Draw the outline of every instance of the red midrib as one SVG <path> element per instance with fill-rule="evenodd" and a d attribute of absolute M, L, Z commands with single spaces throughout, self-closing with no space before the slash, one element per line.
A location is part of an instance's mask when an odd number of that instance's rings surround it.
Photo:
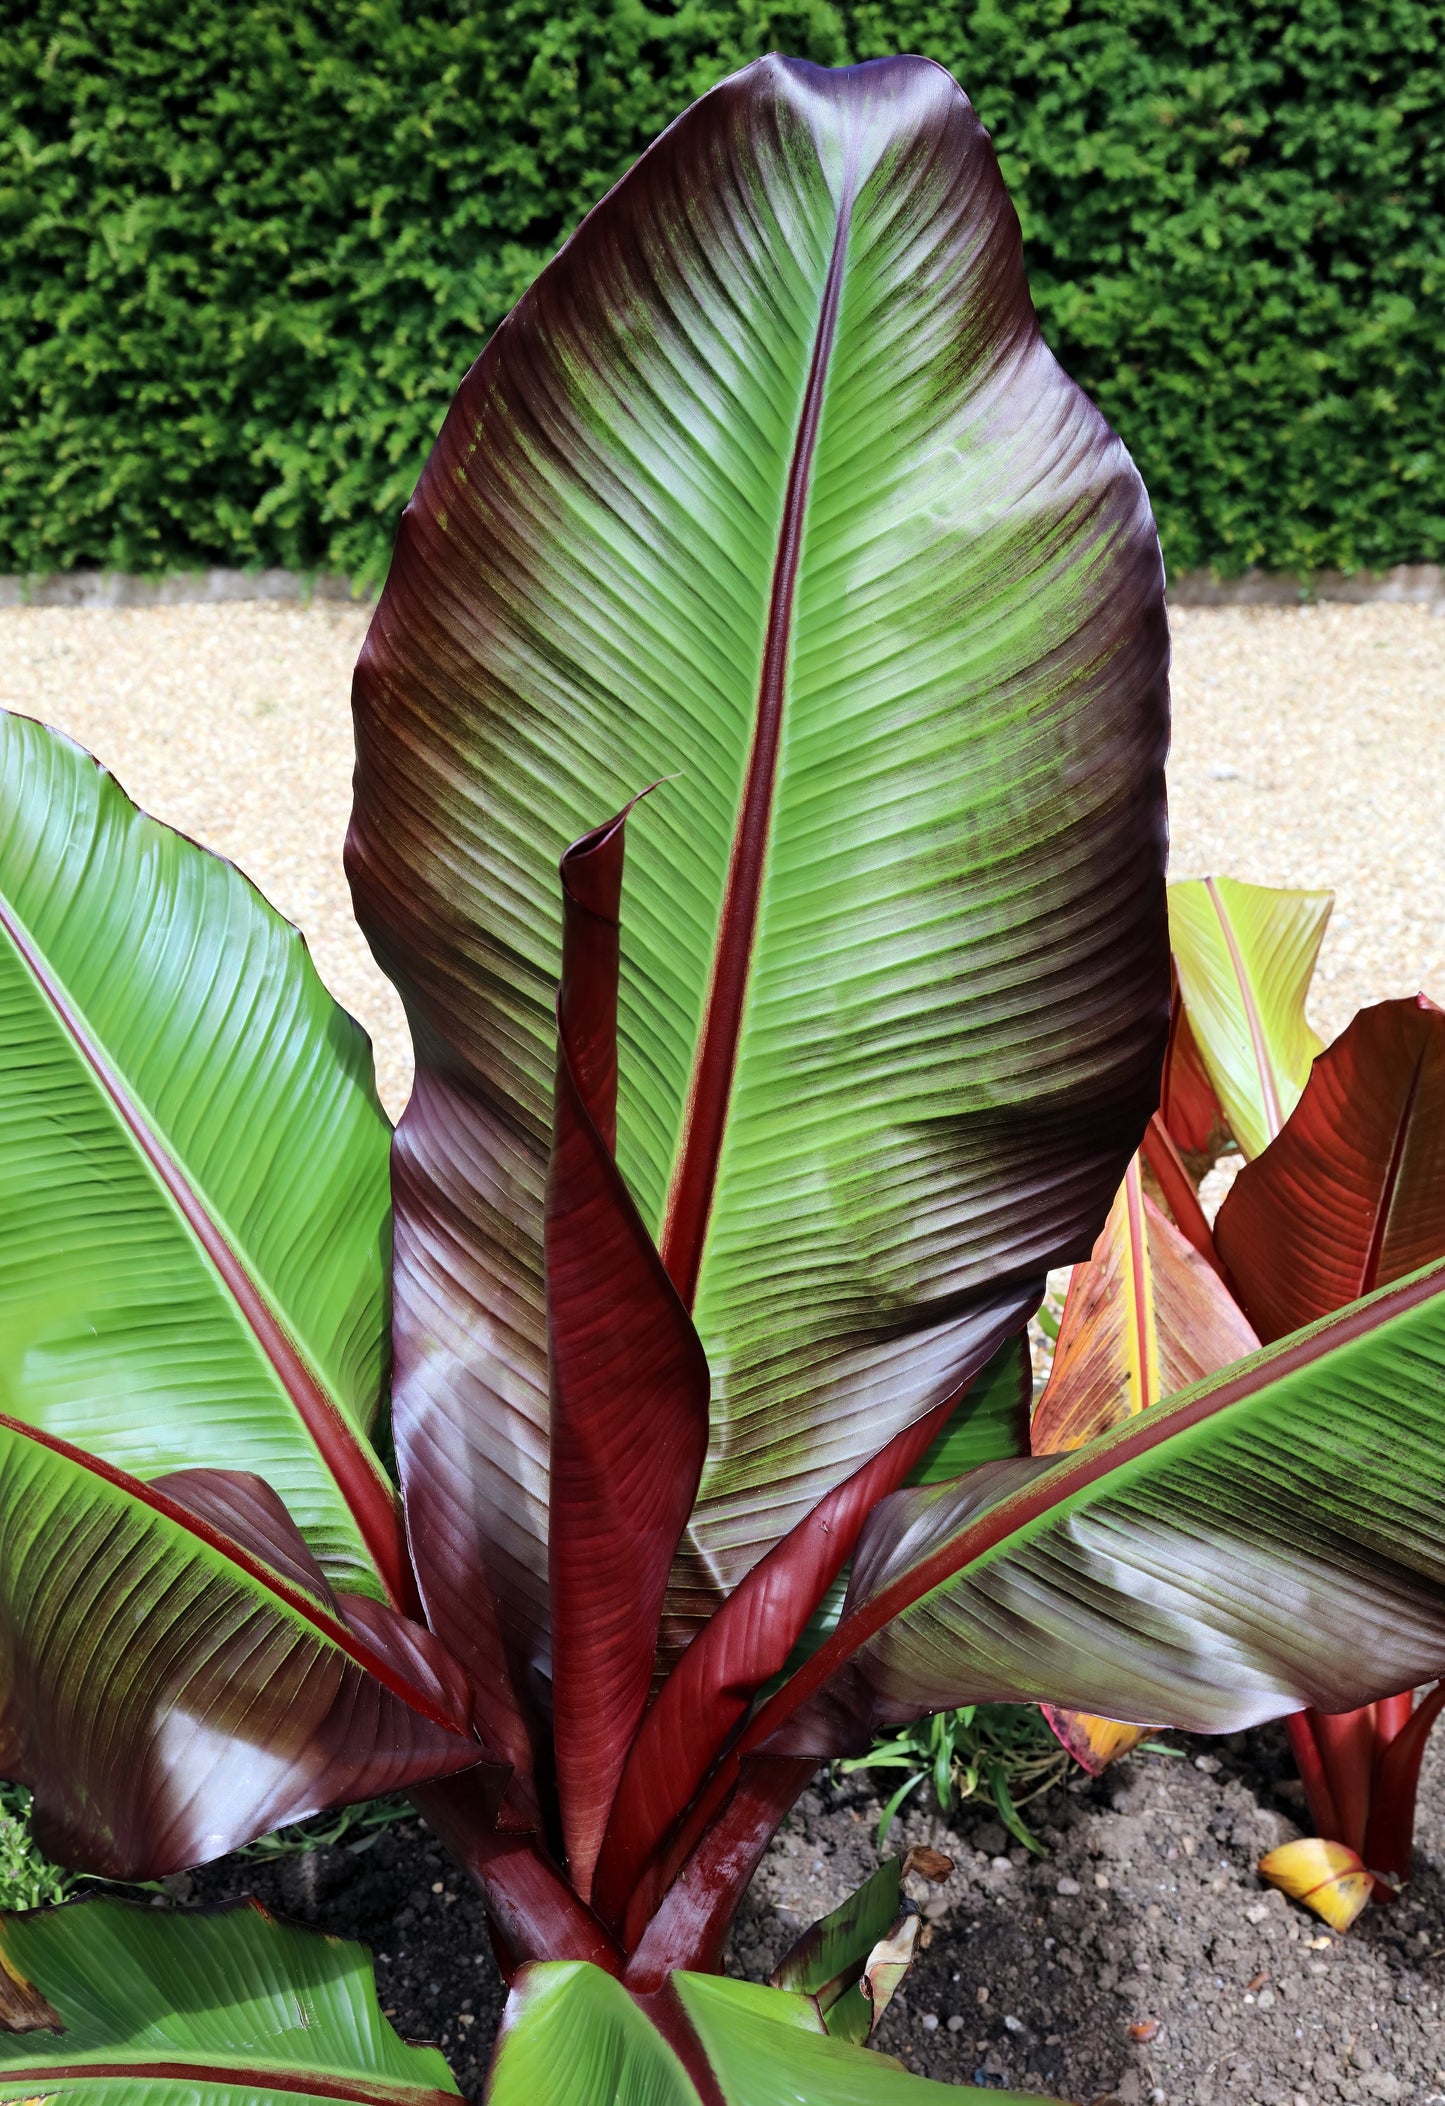
<path fill-rule="evenodd" d="M 1271 1139 L 1277 1135 L 1283 1123 L 1283 1113 L 1276 1080 L 1268 1052 L 1262 1022 L 1257 1009 L 1231 922 L 1212 876 L 1204 881 L 1217 915 L 1234 971 L 1251 1037 L 1253 1051 L 1260 1080 L 1267 1128 Z"/>
<path fill-rule="evenodd" d="M 0 922 L 53 1011 L 113 1105 L 221 1279 L 277 1375 L 348 1506 L 394 1606 L 415 1612 L 419 1607 L 390 1488 L 370 1464 L 339 1410 L 321 1387 L 257 1285 L 105 1057 L 6 900 L 0 894 Z"/>
<path fill-rule="evenodd" d="M 1034 1483 L 1010 1497 L 921 1560 L 846 1617 L 812 1657 L 756 1715 L 732 1752 L 725 1774 L 734 1776 L 740 1757 L 758 1747 L 862 1645 L 892 1619 L 1038 1517 L 1135 1458 L 1258 1394 L 1262 1389 L 1445 1291 L 1445 1259 L 1364 1307 L 1356 1306 L 1312 1330 L 1310 1334 L 1257 1360 L 1237 1376 L 1179 1406 L 1162 1405 L 1127 1420 L 1114 1436 L 1060 1461 Z"/>
<path fill-rule="evenodd" d="M 0 2065 L 0 2083 L 8 2093 L 33 2084 L 39 2093 L 59 2083 L 113 2079 L 236 2086 L 255 2091 L 273 2090 L 352 2102 L 359 2106 L 458 2106 L 458 2095 L 438 2089 L 352 2079 L 326 2073 L 223 2062 L 148 2060 L 125 2062 L 84 2061 L 15 2067 Z"/>
<path fill-rule="evenodd" d="M 684 1117 L 683 1133 L 658 1244 L 664 1265 L 684 1305 L 693 1307 L 726 1127 L 769 842 L 785 707 L 790 637 L 811 472 L 839 306 L 851 212 L 851 196 L 841 204 L 788 479 L 774 569 L 753 734 L 738 811 L 706 1003 Z"/>
<path fill-rule="evenodd" d="M 439 1710 L 425 1693 L 399 1675 L 385 1658 L 320 1601 L 295 1582 L 165 1492 L 67 1440 L 0 1411 L 0 1428 L 61 1458 L 102 1480 L 149 1510 L 176 1524 L 260 1585 L 412 1709 L 449 1732 L 460 1734 L 463 1729 Z"/>
<path fill-rule="evenodd" d="M 1357 1297 L 1368 1294 L 1376 1288 L 1390 1213 L 1400 1178 L 1405 1147 L 1423 1072 L 1426 1048 L 1421 1045 L 1393 1137 L 1391 1154 L 1379 1196 L 1376 1213 L 1357 1291 Z"/>

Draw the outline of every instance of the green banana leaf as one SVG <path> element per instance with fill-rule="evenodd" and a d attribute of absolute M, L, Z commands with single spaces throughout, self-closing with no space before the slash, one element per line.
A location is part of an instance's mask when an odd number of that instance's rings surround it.
<path fill-rule="evenodd" d="M 844 1617 L 804 1667 L 761 1708 L 712 1788 L 719 1793 L 752 1749 L 821 1756 L 847 1751 L 876 1726 L 983 1700 L 1052 1701 L 1072 1709 L 1214 1733 L 1238 1730 L 1306 1706 L 1340 1712 L 1445 1674 L 1445 1262 L 1437 1263 L 1161 1402 L 1066 1456 L 989 1464 L 952 1483 L 898 1491 L 876 1507 L 859 1541 Z"/>
<path fill-rule="evenodd" d="M 116 1877 L 151 1876 L 215 1856 L 286 1819 L 477 1764 L 468 1681 L 430 1633 L 398 1613 L 411 1588 L 394 1493 L 368 1438 L 383 1392 L 388 1243 L 387 1136 L 364 1036 L 325 994 L 300 939 L 232 867 L 140 813 L 87 754 L 29 719 L 0 713 L 0 1773 L 32 1785 L 36 1832 L 52 1856 Z"/>
<path fill-rule="evenodd" d="M 1042 345 L 1024 279 L 1018 227 L 983 127 L 947 73 L 917 58 L 833 71 L 769 57 L 719 87 L 678 120 L 592 214 L 499 330 L 462 387 L 408 510 L 354 685 L 359 770 L 347 858 L 359 920 L 406 1003 L 418 1051 L 417 1089 L 398 1132 L 395 1428 L 425 1597 L 436 1628 L 465 1656 L 478 1599 L 501 1605 L 520 1677 L 546 1666 L 546 1337 L 540 1233 L 551 1111 L 561 851 L 662 776 L 630 823 L 623 923 L 618 1160 L 712 1365 L 711 1444 L 698 1505 L 673 1572 L 664 1659 L 766 1551 L 887 1442 L 953 1394 L 1030 1310 L 1046 1268 L 1086 1254 L 1157 1095 L 1168 998 L 1162 895 L 1166 643 L 1158 546 L 1142 487 L 1120 443 Z"/>
<path fill-rule="evenodd" d="M 303 941 L 234 867 L 139 812 L 110 775 L 70 741 L 23 717 L 0 713 L 0 1413 L 70 1442 L 145 1480 L 175 1469 L 222 1466 L 259 1473 L 277 1492 L 334 1584 L 381 1598 L 401 1584 L 400 1547 L 391 1488 L 368 1440 L 384 1395 L 389 1243 L 388 1126 L 375 1092 L 369 1042 L 320 984 Z"/>
<path fill-rule="evenodd" d="M 1019 2095 L 936 2084 L 907 2073 L 895 2059 L 830 2037 L 810 1997 L 718 1977 L 678 1973 L 661 1997 L 636 2001 L 620 1983 L 587 1962 L 546 1963 L 524 1970 L 512 1991 L 486 2095 L 488 2106 L 697 2106 L 701 2095 L 683 2058 L 691 2058 L 709 2098 L 721 2096 L 727 2106 L 902 2106 L 969 2097 L 1029 2106 Z M 654 2006 L 669 2037 L 641 2009 L 641 2002 Z"/>
<path fill-rule="evenodd" d="M 87 2106 L 220 2106 L 226 2101 L 266 2106 L 302 2098 L 356 2102 L 356 2106 L 438 2106 L 459 2096 L 442 2053 L 404 2044 L 379 2009 L 370 1956 L 364 1947 L 277 1922 L 253 1901 L 206 1915 L 159 1912 L 109 1897 L 0 1920 L 0 2100 L 77 2098 Z"/>
<path fill-rule="evenodd" d="M 1279 1131 L 1297 1103 L 1323 1043 L 1306 1021 L 1305 1000 L 1333 902 L 1333 894 L 1256 886 L 1228 878 L 1175 882 L 1167 888 L 1170 938 L 1191 1036 L 1245 1159 L 1258 1156 Z"/>

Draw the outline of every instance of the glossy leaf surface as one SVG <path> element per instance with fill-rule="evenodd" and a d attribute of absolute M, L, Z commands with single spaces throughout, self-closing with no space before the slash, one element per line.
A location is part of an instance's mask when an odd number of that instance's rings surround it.
<path fill-rule="evenodd" d="M 570 848 L 560 865 L 565 902 L 563 973 L 558 1006 L 558 1067 L 545 1234 L 550 1390 L 551 1497 L 550 1566 L 554 1669 L 554 1750 L 569 1873 L 579 1893 L 589 1899 L 609 1809 L 649 1696 L 669 1569 L 696 1493 L 707 1444 L 708 1367 L 696 1334 L 616 1168 L 611 1149 L 615 1126 L 618 917 L 626 814 Z"/>
<path fill-rule="evenodd" d="M 1157 546 L 1140 484 L 1117 441 L 1041 345 L 1025 288 L 1017 226 L 981 125 L 946 73 L 917 59 L 830 72 L 769 58 L 716 89 L 669 130 L 587 221 L 493 338 L 459 394 L 410 508 L 355 681 L 359 776 L 347 859 L 360 919 L 413 1019 L 419 1082 L 397 1139 L 396 1427 L 425 1590 L 438 1629 L 463 1649 L 479 1588 L 504 1606 L 522 1679 L 546 1673 L 546 1383 L 541 1246 L 561 928 L 553 872 L 563 846 L 658 776 L 673 777 L 632 823 L 623 925 L 618 1163 L 700 1332 L 713 1372 L 710 1461 L 671 1602 L 674 1647 L 750 1567 L 883 1446 L 950 1398 L 1029 1311 L 1046 1267 L 1086 1249 L 1156 1097 L 1167 994 L 1161 887 L 1166 650 Z"/>
<path fill-rule="evenodd" d="M 737 1746 L 833 1752 L 843 1723 L 869 1725 L 981 1700 L 1034 1700 L 1213 1732 L 1235 1730 L 1308 1704 L 1341 1712 L 1440 1673 L 1445 1651 L 1445 1266 L 1436 1266 L 1134 1418 L 1069 1457 L 992 1465 L 954 1484 L 896 1493 L 877 1510 L 858 1547 L 847 1610 L 836 1632 L 748 1727 Z"/>
<path fill-rule="evenodd" d="M 895 2058 L 829 2036 L 811 2000 L 738 1980 L 699 1974 L 681 1974 L 674 1978 L 680 1998 L 706 2049 L 727 2106 L 916 2106 L 968 2097 L 1031 2106 L 1024 2094 L 937 2083 L 909 2074 Z"/>
<path fill-rule="evenodd" d="M 34 1831 L 43 1850 L 62 1862 L 118 1879 L 152 1878 L 212 1859 L 270 1829 L 318 1810 L 476 1766 L 483 1754 L 472 1733 L 472 1689 L 433 1636 L 368 1596 L 335 1594 L 279 1499 L 259 1478 L 220 1471 L 176 1473 L 146 1484 L 0 1416 L 0 1773 L 32 1787 Z"/>
<path fill-rule="evenodd" d="M 487 2106 L 637 2106 L 699 2106 L 698 2093 L 674 2050 L 617 1980 L 599 1968 L 580 1961 L 538 1964 L 522 1971 L 509 1997 L 486 2091 Z"/>
<path fill-rule="evenodd" d="M 1073 1268 L 1050 1375 L 1031 1422 L 1031 1447 L 1036 1456 L 1069 1451 L 1256 1349 L 1259 1341 L 1219 1278 L 1145 1193 L 1137 1157 L 1131 1162 L 1089 1263 Z"/>
<path fill-rule="evenodd" d="M 1299 1098 L 1322 1042 L 1306 1021 L 1305 1000 L 1334 896 L 1330 893 L 1281 890 L 1223 878 L 1172 883 L 1168 889 L 1170 939 L 1191 1035 L 1234 1135 L 1247 1160 L 1257 1156 L 1281 1129 Z"/>
<path fill-rule="evenodd" d="M 94 1452 L 143 1479 L 180 1468 L 218 1466 L 258 1472 L 276 1489 L 335 1585 L 377 1595 L 407 1588 L 392 1490 L 367 1441 L 383 1392 L 388 1247 L 387 1130 L 365 1037 L 321 987 L 302 940 L 231 866 L 139 812 L 107 773 L 73 743 L 24 718 L 0 714 L 0 1411 Z"/>
<path fill-rule="evenodd" d="M 195 2106 L 230 2100 L 263 2106 L 300 2097 L 355 2102 L 357 2106 L 437 2106 L 458 2093 L 442 2053 L 404 2044 L 379 2010 L 370 1956 L 364 1947 L 275 1921 L 255 1902 L 208 1914 L 159 1912 L 108 1898 L 0 1919 L 0 1963 L 32 1981 L 54 2005 L 64 2030 L 0 2036 L 0 2093 L 7 2098 L 80 2096 L 91 2106 Z"/>
<path fill-rule="evenodd" d="M 1423 996 L 1383 1003 L 1362 1011 L 1314 1065 L 1301 1100 L 1264 1156 L 1244 1167 L 1219 1211 L 1215 1238 L 1246 1307 L 1266 1339 L 1282 1335 L 1445 1254 L 1445 1013 Z"/>

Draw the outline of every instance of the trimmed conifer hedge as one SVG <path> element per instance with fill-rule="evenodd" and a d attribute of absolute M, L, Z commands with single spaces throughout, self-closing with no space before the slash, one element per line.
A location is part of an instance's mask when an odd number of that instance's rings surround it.
<path fill-rule="evenodd" d="M 418 0 L 0 0 L 0 571 L 265 564 L 378 576 L 397 518 L 455 384 L 497 320 L 584 211 L 668 119 L 719 76 L 769 47 L 836 64 L 899 49 L 931 54 L 957 74 L 992 130 L 1024 227 L 1031 277 L 1047 338 L 1128 440 L 1152 490 L 1172 568 L 1348 569 L 1445 558 L 1445 55 L 1439 0 L 793 0 L 682 0 Z"/>

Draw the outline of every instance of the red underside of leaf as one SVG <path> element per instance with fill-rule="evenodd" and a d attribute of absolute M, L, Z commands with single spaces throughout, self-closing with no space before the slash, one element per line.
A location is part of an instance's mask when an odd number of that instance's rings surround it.
<path fill-rule="evenodd" d="M 609 1145 L 615 1128 L 618 940 L 625 814 L 571 848 L 563 858 L 564 936 L 553 1150 L 548 1184 L 545 1239 L 551 1412 L 549 1566 L 553 1637 L 556 1772 L 571 1878 L 584 1899 L 589 1896 L 608 1814 L 649 1693 L 668 1574 L 697 1491 L 706 1452 L 710 1377 L 701 1345 L 617 1170 Z"/>
<path fill-rule="evenodd" d="M 904 1482 L 962 1401 L 959 1393 L 899 1436 L 819 1506 L 751 1571 L 685 1651 L 643 1720 L 618 1791 L 597 1876 L 596 1903 L 607 1920 L 620 1922 L 633 1900 L 649 1861 L 664 1842 L 759 1687 L 783 1669 L 818 1603 L 851 1555 L 862 1527 L 877 1501 Z"/>
<path fill-rule="evenodd" d="M 1243 1169 L 1219 1211 L 1215 1239 L 1251 1320 L 1264 1339 L 1278 1338 L 1445 1254 L 1445 1013 L 1422 997 L 1380 1003 L 1359 1013 L 1339 1039 L 1316 1059 L 1299 1103 L 1281 1133 L 1263 1154 Z"/>

